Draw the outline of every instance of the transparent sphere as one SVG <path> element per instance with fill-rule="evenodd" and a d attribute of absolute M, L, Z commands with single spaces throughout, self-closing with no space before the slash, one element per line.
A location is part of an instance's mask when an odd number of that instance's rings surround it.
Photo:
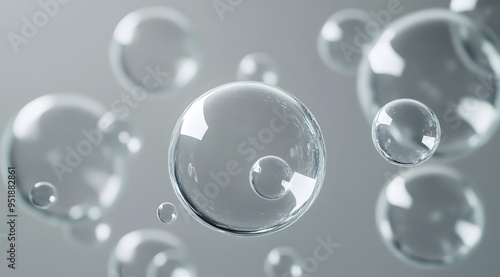
<path fill-rule="evenodd" d="M 175 206 L 173 204 L 166 202 L 167 203 L 163 203 L 158 207 L 157 212 L 157 216 L 160 221 L 167 224 L 171 223 L 175 221 L 177 217 L 177 210 Z"/>
<path fill-rule="evenodd" d="M 149 265 L 156 255 L 165 251 L 185 251 L 181 241 L 169 233 L 155 229 L 144 229 L 131 232 L 122 237 L 111 254 L 108 264 L 108 277 L 120 277 L 141 276 L 145 276 Z"/>
<path fill-rule="evenodd" d="M 455 12 L 463 14 L 471 18 L 477 22 L 482 25 L 483 28 L 486 28 L 493 32 L 497 39 L 500 38 L 500 18 L 496 15 L 500 10 L 500 2 L 495 0 L 450 0 L 450 9 Z"/>
<path fill-rule="evenodd" d="M 122 86 L 129 91 L 139 88 L 143 88 L 151 94 L 171 95 L 190 83 L 196 77 L 200 64 L 200 52 L 189 21 L 183 14 L 169 8 L 160 6 L 142 8 L 128 14 L 119 22 L 114 31 L 110 49 L 110 61 L 114 74 Z"/>
<path fill-rule="evenodd" d="M 438 166 L 429 167 L 425 165 L 391 179 L 381 192 L 378 202 L 376 218 L 379 230 L 385 243 L 397 256 L 410 263 L 427 267 L 432 267 L 454 263 L 468 256 L 480 242 L 484 231 L 485 221 L 483 206 L 470 181 L 458 172 L 450 168 Z"/>
<path fill-rule="evenodd" d="M 252 53 L 245 56 L 240 62 L 238 66 L 237 75 L 237 79 L 240 81 L 257 81 L 262 82 L 273 85 L 277 85 L 279 80 L 278 66 L 273 57 L 267 54 L 263 53 Z"/>
<path fill-rule="evenodd" d="M 400 166 L 417 166 L 428 160 L 434 153 L 438 147 L 441 135 L 440 124 L 435 114 L 425 105 L 415 100 L 409 99 L 399 99 L 390 102 L 383 107 L 375 116 L 372 126 L 372 138 L 376 149 L 382 157 L 392 164 Z"/>
<path fill-rule="evenodd" d="M 432 9 L 414 13 L 398 19 L 388 26 L 361 61 L 358 74 L 358 92 L 359 100 L 368 120 L 372 122 L 375 116 L 382 106 L 395 99 L 408 98 L 414 99 L 428 105 L 437 116 L 441 126 L 442 134 L 440 144 L 435 153 L 434 157 L 448 160 L 462 157 L 487 142 L 498 127 L 499 112 L 498 79 L 500 68 L 497 63 L 500 57 L 495 44 L 484 34 L 478 25 L 463 16 L 446 10 Z"/>
<path fill-rule="evenodd" d="M 93 220 L 85 221 L 74 223 L 70 225 L 65 226 L 66 228 L 64 230 L 66 237 L 72 242 L 80 246 L 82 245 L 84 246 L 95 245 L 103 243 L 107 241 L 111 237 L 112 233 L 112 229 L 109 223 L 102 220 Z"/>
<path fill-rule="evenodd" d="M 108 112 L 99 119 L 97 125 L 99 130 L 104 134 L 104 144 L 108 145 L 114 149 L 110 149 L 117 155 L 122 156 L 128 156 L 132 154 L 138 153 L 142 147 L 142 141 L 136 136 L 132 130 L 132 126 L 127 122 L 119 118 L 112 112 Z"/>
<path fill-rule="evenodd" d="M 105 108 L 100 104 L 89 98 L 74 94 L 51 94 L 37 98 L 23 107 L 5 129 L 2 141 L 2 165 L 4 169 L 12 166 L 20 169 L 17 176 L 17 193 L 20 200 L 28 204 L 29 211 L 33 211 L 38 215 L 65 221 L 74 221 L 84 219 L 91 219 L 101 214 L 114 203 L 121 189 L 122 183 L 124 161 L 113 151 L 114 146 L 107 143 L 108 139 L 106 134 L 100 130 L 97 123 L 105 113 Z M 34 185 L 41 182 L 50 183 L 57 193 L 57 202 L 44 209 L 33 208 L 32 203 L 38 206 L 39 200 L 44 203 L 52 197 L 44 192 L 52 191 L 43 189 L 44 193 L 38 194 L 39 187 L 34 190 Z"/>
<path fill-rule="evenodd" d="M 295 222 L 312 204 L 319 192 L 324 178 L 326 162 L 326 153 L 321 131 L 313 116 L 301 102 L 282 89 L 259 82 L 235 82 L 216 87 L 198 98 L 188 107 L 178 121 L 171 138 L 169 154 L 169 169 L 172 183 L 180 200 L 192 214 L 201 222 L 220 231 L 240 236 L 266 234 L 279 230 Z M 269 199 L 260 195 L 270 193 L 273 198 L 282 191 L 279 183 L 261 184 L 268 181 L 274 182 L 281 177 L 286 179 L 290 176 L 287 193 L 278 199 Z M 256 168 L 255 164 L 258 160 L 265 162 L 262 172 L 254 174 L 256 187 L 249 180 L 249 176 Z M 268 159 L 261 160 L 264 157 L 272 157 L 268 165 Z M 274 163 L 275 159 L 284 164 Z"/>
<path fill-rule="evenodd" d="M 193 277 L 197 276 L 195 267 L 193 263 L 188 255 L 185 251 L 175 250 L 169 250 L 158 253 L 149 264 L 147 270 L 146 277 Z"/>
<path fill-rule="evenodd" d="M 249 178 L 252 186 L 258 194 L 267 199 L 276 199 L 281 197 L 288 192 L 290 181 L 293 175 L 293 172 L 289 165 L 281 158 L 273 156 L 266 156 L 256 161 L 251 169 Z"/>
<path fill-rule="evenodd" d="M 319 56 L 324 63 L 331 69 L 339 73 L 354 74 L 356 71 L 361 60 L 364 48 L 371 43 L 371 41 L 379 35 L 381 31 L 380 26 L 373 20 L 373 27 L 368 24 L 372 17 L 366 12 L 356 9 L 345 9 L 335 13 L 327 19 L 320 32 L 317 43 Z"/>
<path fill-rule="evenodd" d="M 279 247 L 270 251 L 265 260 L 264 265 L 264 271 L 267 277 L 282 277 L 286 276 L 291 277 L 300 277 L 304 276 L 303 271 L 301 265 L 301 259 L 297 252 L 293 249 L 289 247 Z"/>
<path fill-rule="evenodd" d="M 49 208 L 55 204 L 57 200 L 58 196 L 57 190 L 52 184 L 45 182 L 40 182 L 35 184 L 31 190 L 30 195 L 30 199 L 32 204 L 36 207 L 41 209 L 45 209 Z"/>

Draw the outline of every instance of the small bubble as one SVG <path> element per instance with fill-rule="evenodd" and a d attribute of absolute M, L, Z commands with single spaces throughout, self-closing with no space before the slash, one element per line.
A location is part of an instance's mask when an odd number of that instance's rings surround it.
<path fill-rule="evenodd" d="M 99 119 L 97 124 L 99 129 L 103 133 L 105 144 L 114 155 L 122 156 L 126 156 L 132 154 L 138 153 L 142 147 L 142 141 L 136 136 L 135 136 L 129 123 L 126 121 L 120 119 L 112 112 L 108 112 Z"/>
<path fill-rule="evenodd" d="M 372 126 L 372 136 L 375 147 L 385 160 L 393 164 L 400 166 L 417 166 L 428 160 L 436 150 L 440 141 L 441 131 L 439 122 L 435 114 L 425 105 L 415 100 L 407 99 L 400 99 L 387 103 L 377 114 L 374 119 Z"/>
<path fill-rule="evenodd" d="M 186 251 L 176 249 L 174 250 L 167 250 L 156 254 L 149 264 L 146 271 L 146 277 L 193 277 L 197 276 L 195 267 Z"/>
<path fill-rule="evenodd" d="M 173 204 L 166 202 L 164 203 L 163 203 L 158 207 L 157 214 L 159 220 L 164 223 L 169 224 L 175 221 L 177 217 L 177 211 L 176 207 Z"/>
<path fill-rule="evenodd" d="M 250 183 L 256 192 L 261 196 L 267 199 L 276 199 L 280 198 L 288 192 L 291 178 L 292 178 L 293 172 L 289 165 L 281 158 L 273 156 L 266 156 L 256 161 L 250 172 Z"/>
<path fill-rule="evenodd" d="M 43 209 L 47 209 L 53 206 L 57 202 L 58 194 L 56 188 L 51 184 L 47 182 L 40 182 L 35 184 L 30 193 L 30 199 L 33 205 L 38 208 Z"/>
<path fill-rule="evenodd" d="M 257 81 L 262 82 L 273 85 L 277 85 L 279 80 L 278 67 L 276 63 L 273 58 L 269 55 L 264 53 L 253 53 L 245 56 L 240 62 L 238 68 L 237 75 L 237 79 L 241 81 Z"/>
<path fill-rule="evenodd" d="M 296 277 L 300 277 L 304 276 L 301 264 L 301 259 L 297 252 L 293 249 L 289 247 L 279 247 L 270 251 L 265 261 L 264 266 L 264 270 L 267 277 L 281 277 L 285 276 Z"/>

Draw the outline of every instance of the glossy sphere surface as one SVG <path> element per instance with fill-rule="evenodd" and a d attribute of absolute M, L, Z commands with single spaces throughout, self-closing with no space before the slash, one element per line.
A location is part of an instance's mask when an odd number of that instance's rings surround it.
<path fill-rule="evenodd" d="M 318 194 L 324 177 L 326 164 L 325 147 L 320 129 L 311 113 L 294 97 L 282 89 L 262 83 L 254 82 L 237 82 L 223 85 L 211 90 L 193 102 L 179 119 L 172 135 L 169 154 L 169 164 L 172 183 L 181 201 L 200 221 L 220 231 L 237 235 L 251 235 L 266 234 L 284 228 L 292 223 L 308 209 Z M 289 192 L 279 199 L 267 199 L 259 195 L 249 181 L 249 175 L 257 160 L 270 156 L 277 157 L 285 162 L 293 173 L 289 183 Z M 281 168 L 266 164 L 266 168 L 262 168 L 262 172 L 278 170 L 277 175 L 283 174 Z"/>

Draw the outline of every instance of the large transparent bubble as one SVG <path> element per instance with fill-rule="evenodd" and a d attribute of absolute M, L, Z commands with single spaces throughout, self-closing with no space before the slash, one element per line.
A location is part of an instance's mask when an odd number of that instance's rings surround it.
<path fill-rule="evenodd" d="M 50 218 L 70 222 L 85 219 L 96 220 L 114 203 L 122 186 L 123 170 L 125 156 L 117 154 L 118 140 L 110 138 L 116 133 L 107 133 L 99 128 L 98 124 L 107 110 L 100 104 L 86 97 L 74 94 L 52 94 L 40 97 L 32 101 L 22 108 L 4 131 L 2 142 L 2 168 L 14 166 L 18 169 L 16 186 L 19 199 L 24 203 L 28 210 Z M 107 126 L 114 127 L 114 121 Z"/>
<path fill-rule="evenodd" d="M 325 147 L 320 129 L 311 113 L 301 102 L 285 91 L 277 87 L 257 82 L 238 82 L 227 84 L 214 88 L 197 99 L 188 107 L 180 118 L 172 135 L 169 154 L 169 164 L 171 180 L 182 203 L 203 223 L 220 231 L 237 235 L 254 235 L 265 234 L 279 230 L 293 223 L 308 209 L 318 194 L 325 174 L 326 158 Z"/>
<path fill-rule="evenodd" d="M 184 15 L 167 7 L 158 6 L 141 8 L 128 14 L 119 22 L 114 31 L 110 49 L 110 61 L 114 74 L 122 86 L 129 91 L 133 91 L 139 88 L 144 89 L 151 94 L 172 95 L 191 82 L 197 74 L 200 64 L 200 51 L 192 30 L 191 23 Z"/>
<path fill-rule="evenodd" d="M 358 77 L 358 96 L 367 119 L 371 122 L 381 107 L 393 100 L 403 98 L 415 99 L 430 107 L 437 116 L 441 125 L 442 135 L 440 144 L 433 157 L 449 159 L 458 158 L 476 149 L 488 141 L 497 128 L 499 115 L 498 82 L 500 70 L 500 55 L 496 46 L 477 24 L 465 17 L 446 10 L 432 9 L 408 15 L 393 22 L 374 43 L 361 62 Z"/>
<path fill-rule="evenodd" d="M 387 183 L 379 195 L 376 218 L 378 227 L 384 241 L 390 250 L 405 261 L 415 265 L 426 267 L 436 267 L 454 263 L 463 259 L 470 255 L 480 242 L 484 232 L 485 220 L 483 205 L 470 180 L 451 168 L 440 166 L 424 166 L 412 170 L 395 177 Z"/>

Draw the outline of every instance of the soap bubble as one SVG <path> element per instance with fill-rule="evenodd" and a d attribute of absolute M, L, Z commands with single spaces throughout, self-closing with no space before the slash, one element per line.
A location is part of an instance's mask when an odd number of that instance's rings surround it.
<path fill-rule="evenodd" d="M 379 197 L 377 209 L 377 225 L 384 241 L 392 252 L 404 260 L 414 264 L 429 267 L 435 267 L 454 263 L 467 257 L 477 247 L 483 235 L 485 224 L 484 209 L 481 201 L 476 193 L 470 180 L 451 168 L 439 166 L 428 167 L 424 166 L 412 170 L 395 177 L 383 188 Z"/>
<path fill-rule="evenodd" d="M 314 118 L 305 106 L 290 94 L 279 88 L 258 82 L 237 82 L 216 87 L 200 97 L 191 104 L 180 118 L 174 130 L 170 144 L 169 157 L 170 176 L 178 197 L 195 218 L 209 226 L 226 233 L 243 236 L 265 234 L 277 231 L 293 223 L 309 208 L 318 194 L 325 174 L 326 154 L 322 134 Z M 278 157 L 286 163 L 292 172 L 288 187 L 288 192 L 279 199 L 267 199 L 259 195 L 249 181 L 249 175 L 256 162 L 263 157 Z"/>
<path fill-rule="evenodd" d="M 351 74 L 355 73 L 361 60 L 364 48 L 371 43 L 371 40 L 379 34 L 373 34 L 373 38 L 366 33 L 367 23 L 371 20 L 371 16 L 367 12 L 356 9 L 345 9 L 335 13 L 329 17 L 325 24 L 324 24 L 318 37 L 318 50 L 321 60 L 331 69 L 337 72 L 342 73 Z"/>
<path fill-rule="evenodd" d="M 91 220 L 78 222 L 65 226 L 65 234 L 70 241 L 75 243 L 78 245 L 94 245 L 106 242 L 110 238 L 112 233 L 112 229 L 109 223 L 100 219 L 98 220 Z"/>
<path fill-rule="evenodd" d="M 35 184 L 31 190 L 30 194 L 30 198 L 31 202 L 34 206 L 38 208 L 45 209 L 49 208 L 53 206 L 57 200 L 58 196 L 56 188 L 52 184 L 45 182 L 40 182 Z"/>
<path fill-rule="evenodd" d="M 304 276 L 303 271 L 301 265 L 301 259 L 297 252 L 293 249 L 289 247 L 279 247 L 270 251 L 266 258 L 264 265 L 264 270 L 267 277 L 282 277 L 286 276 L 293 277 L 300 277 Z"/>
<path fill-rule="evenodd" d="M 169 250 L 158 253 L 149 264 L 147 268 L 147 272 L 146 277 L 197 277 L 196 270 L 194 265 L 185 251 L 173 250 L 175 251 Z"/>
<path fill-rule="evenodd" d="M 158 253 L 161 253 L 165 251 L 185 251 L 182 242 L 171 234 L 160 230 L 152 229 L 145 229 L 131 232 L 122 237 L 111 254 L 108 264 L 109 277 L 146 276 L 148 266 Z"/>
<path fill-rule="evenodd" d="M 491 29 L 492 32 L 494 32 L 498 39 L 500 36 L 500 18 L 496 15 L 500 10 L 500 2 L 495 0 L 450 0 L 450 9 L 455 12 L 463 14 L 473 19 L 477 22 L 482 25 L 483 28 Z"/>
<path fill-rule="evenodd" d="M 106 134 L 99 130 L 97 123 L 106 111 L 102 105 L 89 98 L 74 94 L 50 94 L 38 98 L 25 105 L 8 125 L 4 133 L 2 141 L 2 167 L 6 168 L 12 166 L 23 170 L 18 171 L 16 187 L 20 201 L 28 204 L 29 211 L 33 211 L 37 214 L 64 221 L 73 221 L 85 219 L 92 219 L 97 214 L 101 214 L 114 203 L 121 188 L 122 184 L 124 160 L 111 150 L 115 147 L 107 143 L 108 139 Z M 33 208 L 39 200 L 33 186 L 40 182 L 49 183 L 53 186 L 57 201 L 52 206 L 45 209 Z"/>
<path fill-rule="evenodd" d="M 177 217 L 177 211 L 176 207 L 173 204 L 165 202 L 167 203 L 163 203 L 158 207 L 157 212 L 157 216 L 160 221 L 167 224 L 171 223 L 175 221 Z"/>
<path fill-rule="evenodd" d="M 371 123 L 381 107 L 393 100 L 403 98 L 411 98 L 428 105 L 436 115 L 441 125 L 442 134 L 440 144 L 433 157 L 449 160 L 464 156 L 486 143 L 498 128 L 498 108 L 500 104 L 498 94 L 498 78 L 500 70 L 500 55 L 495 44 L 483 33 L 479 26 L 465 17 L 445 10 L 432 9 L 411 14 L 396 20 L 387 28 L 375 42 L 361 63 L 358 76 L 358 97 L 367 118 Z M 460 41 L 456 35 L 458 29 L 462 35 Z"/>
<path fill-rule="evenodd" d="M 142 147 L 142 143 L 140 139 L 133 134 L 132 129 L 129 123 L 125 121 L 120 119 L 112 112 L 108 112 L 99 119 L 97 125 L 99 130 L 105 135 L 103 144 L 108 146 L 112 152 L 116 155 L 125 156 L 139 152 Z"/>
<path fill-rule="evenodd" d="M 276 199 L 281 197 L 288 192 L 290 181 L 293 175 L 292 171 L 288 164 L 282 158 L 271 156 L 266 156 L 255 162 L 250 172 L 250 182 L 257 193 L 263 197 L 269 199 Z"/>
<path fill-rule="evenodd" d="M 123 18 L 115 28 L 110 48 L 110 59 L 113 72 L 122 86 L 129 91 L 139 88 L 144 88 L 151 94 L 171 95 L 193 81 L 198 71 L 200 64 L 200 52 L 189 21 L 183 14 L 169 8 L 168 7 L 145 7 L 132 12 Z"/>
<path fill-rule="evenodd" d="M 238 66 L 237 75 L 237 79 L 240 81 L 257 81 L 262 82 L 273 85 L 277 85 L 279 80 L 278 66 L 274 60 L 270 55 L 263 53 L 252 53 L 245 56 L 240 62 Z"/>
<path fill-rule="evenodd" d="M 372 126 L 372 137 L 375 147 L 381 156 L 389 162 L 395 165 L 402 166 L 416 166 L 421 164 L 428 160 L 437 149 L 440 139 L 441 134 L 439 122 L 435 114 L 425 105 L 417 101 L 409 99 L 399 99 L 390 102 L 380 109 L 375 117 Z"/>

